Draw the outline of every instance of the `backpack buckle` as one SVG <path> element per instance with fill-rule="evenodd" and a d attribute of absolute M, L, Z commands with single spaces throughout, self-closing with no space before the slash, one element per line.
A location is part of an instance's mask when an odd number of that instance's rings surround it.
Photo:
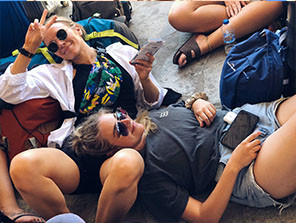
<path fill-rule="evenodd" d="M 98 54 L 102 54 L 106 53 L 106 49 L 98 47 L 96 47 L 96 50 Z"/>

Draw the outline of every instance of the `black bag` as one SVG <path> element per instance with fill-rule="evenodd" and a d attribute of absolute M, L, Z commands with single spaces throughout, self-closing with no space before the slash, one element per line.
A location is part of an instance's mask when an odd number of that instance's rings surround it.
<path fill-rule="evenodd" d="M 73 21 L 77 21 L 85 19 L 89 17 L 94 16 L 100 18 L 109 19 L 113 19 L 117 20 L 118 17 L 120 19 L 119 20 L 128 24 L 131 18 L 131 14 L 132 8 L 131 3 L 128 1 L 121 1 L 115 0 L 113 1 L 75 1 L 71 2 L 73 3 L 72 15 L 71 17 Z"/>

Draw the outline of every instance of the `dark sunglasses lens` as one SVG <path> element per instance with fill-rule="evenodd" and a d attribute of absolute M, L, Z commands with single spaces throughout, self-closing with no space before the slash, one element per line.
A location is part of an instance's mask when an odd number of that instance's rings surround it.
<path fill-rule="evenodd" d="M 124 126 L 126 125 L 120 122 L 118 122 L 118 124 L 119 134 L 123 136 L 127 136 L 128 134 L 128 130 L 126 126 Z"/>
<path fill-rule="evenodd" d="M 54 53 L 58 51 L 58 46 L 55 42 L 51 42 L 48 46 L 48 50 L 53 53 Z"/>
<path fill-rule="evenodd" d="M 64 29 L 60 29 L 57 33 L 56 35 L 59 40 L 65 40 L 67 37 L 67 33 Z"/>

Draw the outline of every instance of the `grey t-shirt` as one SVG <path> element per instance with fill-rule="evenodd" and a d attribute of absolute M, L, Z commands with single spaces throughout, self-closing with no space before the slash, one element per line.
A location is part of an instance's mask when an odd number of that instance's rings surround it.
<path fill-rule="evenodd" d="M 182 102 L 168 107 L 150 112 L 150 116 L 159 128 L 156 132 L 147 136 L 146 145 L 142 152 L 145 162 L 145 171 L 139 185 L 139 195 L 144 205 L 148 210 L 158 221 L 165 222 L 176 222 L 180 220 L 188 201 L 189 197 L 203 192 L 209 187 L 213 185 L 219 159 L 218 144 L 224 125 L 223 117 L 226 111 L 218 111 L 215 119 L 210 127 L 201 128 L 192 111 L 185 108 Z"/>

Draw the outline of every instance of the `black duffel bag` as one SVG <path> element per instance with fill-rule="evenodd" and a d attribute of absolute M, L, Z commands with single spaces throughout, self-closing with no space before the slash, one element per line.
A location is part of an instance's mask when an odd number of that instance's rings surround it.
<path fill-rule="evenodd" d="M 126 23 L 127 25 L 131 18 L 132 7 L 130 2 L 128 1 L 124 1 L 114 0 L 112 1 L 73 1 L 72 17 L 71 17 L 73 21 L 77 21 L 85 19 L 89 17 L 94 16 L 100 18 L 109 19 L 113 19 L 121 21 Z"/>

